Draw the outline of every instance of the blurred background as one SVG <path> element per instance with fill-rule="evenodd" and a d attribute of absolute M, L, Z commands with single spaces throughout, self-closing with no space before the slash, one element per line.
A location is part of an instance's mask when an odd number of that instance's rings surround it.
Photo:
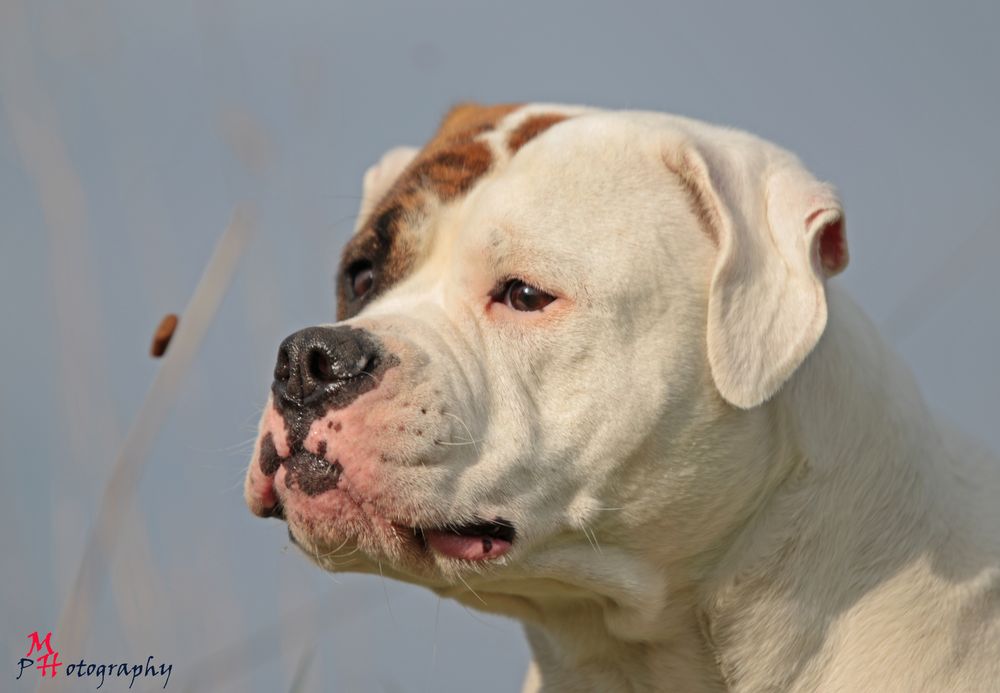
<path fill-rule="evenodd" d="M 1000 244 L 1000 92 L 1000 4 L 988 2 L 688 3 L 285 2 L 209 1 L 0 0 L 0 566 L 0 689 L 29 690 L 33 684 L 12 681 L 29 632 L 56 630 L 118 454 L 161 363 L 148 357 L 149 338 L 164 312 L 183 312 L 234 208 L 242 209 L 250 240 L 234 252 L 235 274 L 189 366 L 162 377 L 158 387 L 177 396 L 145 455 L 135 501 L 110 514 L 119 550 L 103 563 L 82 647 L 66 655 L 106 661 L 144 661 L 149 654 L 174 666 L 169 690 L 512 691 L 520 686 L 529 655 L 516 623 L 474 613 L 419 589 L 372 577 L 324 574 L 288 544 L 283 523 L 253 519 L 242 503 L 242 480 L 279 340 L 304 325 L 332 320 L 335 263 L 354 222 L 364 172 L 388 147 L 425 142 L 448 107 L 458 101 L 553 101 L 670 111 L 748 129 L 785 145 L 843 193 L 852 263 L 841 279 L 915 370 L 931 405 L 997 450 L 1000 326 L 994 275 Z"/>

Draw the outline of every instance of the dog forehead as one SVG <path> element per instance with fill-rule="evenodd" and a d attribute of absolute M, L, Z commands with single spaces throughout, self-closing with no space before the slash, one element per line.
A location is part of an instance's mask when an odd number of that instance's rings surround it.
<path fill-rule="evenodd" d="M 498 200 L 495 194 L 469 197 L 487 187 L 527 190 L 533 194 L 507 194 L 506 207 L 516 213 L 519 204 L 544 214 L 545 205 L 540 196 L 542 189 L 563 203 L 570 197 L 582 202 L 572 216 L 585 216 L 585 210 L 614 197 L 614 187 L 635 193 L 637 181 L 648 190 L 653 166 L 666 174 L 656 150 L 693 144 L 738 159 L 744 151 L 748 162 L 767 143 L 744 133 L 672 115 L 639 111 L 613 111 L 555 104 L 509 104 L 490 106 L 468 104 L 455 107 L 444 119 L 436 134 L 397 178 L 344 249 L 338 286 L 338 320 L 354 316 L 364 306 L 350 303 L 350 291 L 342 271 L 361 259 L 378 267 L 378 281 L 366 300 L 371 300 L 409 276 L 432 246 L 446 241 L 428 232 L 443 215 L 472 201 L 476 207 Z M 752 173 L 735 177 L 735 181 L 756 179 Z M 643 151 L 647 167 L 636 166 Z"/>
<path fill-rule="evenodd" d="M 513 164 L 518 174 L 533 171 L 539 178 L 561 173 L 566 178 L 575 170 L 600 175 L 601 159 L 620 163 L 629 149 L 628 144 L 648 135 L 653 128 L 637 114 L 555 104 L 489 106 L 461 105 L 452 110 L 444 119 L 437 133 L 400 175 L 360 228 L 355 241 L 374 236 L 388 244 L 397 236 L 420 226 L 419 221 L 440 208 L 461 203 L 482 181 L 507 177 Z M 528 143 L 533 143 L 531 155 L 521 152 Z M 576 159 L 576 167 L 567 162 Z"/>
<path fill-rule="evenodd" d="M 525 148 L 471 191 L 461 217 L 467 223 L 460 233 L 465 236 L 488 232 L 495 240 L 499 230 L 516 229 L 518 236 L 533 239 L 548 248 L 568 243 L 579 250 L 582 245 L 616 243 L 608 231 L 634 231 L 627 237 L 631 244 L 638 240 L 637 225 L 661 228 L 665 207 L 689 208 L 688 191 L 674 181 L 661 153 L 664 132 L 663 123 L 656 123 L 657 127 L 620 112 L 598 112 L 567 120 Z"/>
<path fill-rule="evenodd" d="M 631 177 L 649 176 L 649 163 L 657 163 L 655 134 L 646 128 L 638 127 L 629 119 L 615 112 L 606 112 L 568 119 L 506 162 L 487 183 L 504 185 L 509 182 L 539 186 L 547 190 L 547 194 L 581 185 L 587 186 L 595 196 L 614 195 L 623 172 Z"/>
<path fill-rule="evenodd" d="M 610 162 L 618 166 L 635 160 L 634 153 L 645 146 L 651 152 L 656 144 L 664 151 L 692 145 L 713 160 L 723 158 L 736 162 L 742 173 L 758 171 L 782 151 L 773 144 L 744 132 L 670 114 L 641 111 L 619 111 L 555 104 L 513 104 L 490 106 L 463 104 L 453 109 L 444 119 L 438 131 L 402 174 L 370 216 L 370 225 L 381 231 L 390 233 L 393 220 L 434 208 L 436 203 L 461 203 L 482 181 L 505 177 L 513 169 L 519 173 L 534 169 L 540 178 L 558 174 L 569 178 L 575 170 L 598 176 Z M 530 143 L 530 153 L 521 152 Z"/>

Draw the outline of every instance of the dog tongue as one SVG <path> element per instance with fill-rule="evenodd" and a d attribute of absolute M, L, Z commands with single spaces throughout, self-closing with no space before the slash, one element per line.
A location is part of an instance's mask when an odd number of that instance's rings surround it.
<path fill-rule="evenodd" d="M 469 536 L 457 534 L 446 530 L 427 530 L 424 535 L 428 545 L 434 550 L 442 555 L 457 559 L 476 561 L 497 558 L 505 554 L 511 547 L 511 542 L 502 539 L 484 536 Z"/>

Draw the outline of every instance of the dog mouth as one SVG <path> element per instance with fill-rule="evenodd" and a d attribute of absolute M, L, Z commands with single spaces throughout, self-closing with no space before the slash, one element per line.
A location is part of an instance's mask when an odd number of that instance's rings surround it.
<path fill-rule="evenodd" d="M 510 521 L 498 517 L 492 520 L 478 520 L 465 524 L 451 524 L 436 528 L 412 528 L 413 533 L 423 547 L 427 548 L 443 556 L 459 560 L 478 561 L 498 558 L 511 550 L 516 536 L 516 530 Z"/>
<path fill-rule="evenodd" d="M 339 461 L 326 459 L 326 444 L 322 444 L 315 454 L 298 446 L 285 457 L 279 457 L 269 436 L 262 443 L 261 458 L 258 464 L 263 475 L 259 494 L 270 500 L 256 504 L 255 514 L 297 524 L 303 521 L 303 507 L 289 515 L 289 503 L 295 506 L 335 494 L 355 512 L 367 517 L 371 532 L 390 542 L 402 540 L 420 553 L 465 561 L 482 561 L 500 558 L 512 549 L 517 533 L 513 523 L 502 517 L 487 518 L 473 516 L 470 522 L 451 522 L 439 525 L 426 525 L 416 518 L 403 520 L 382 514 L 372 503 L 356 496 L 352 491 Z M 289 535 L 293 544 L 299 545 L 290 527 Z M 389 531 L 386 536 L 377 526 Z M 314 509 L 308 514 L 316 515 Z"/>
<path fill-rule="evenodd" d="M 394 528 L 392 534 L 398 538 L 412 537 L 414 547 L 427 554 L 434 553 L 444 557 L 464 561 L 485 561 L 500 558 L 512 549 L 517 533 L 513 523 L 501 517 L 496 517 L 490 521 L 479 518 L 467 523 L 451 523 L 440 526 L 429 527 L 396 522 L 387 522 Z M 285 505 L 280 498 L 268 512 L 266 516 L 288 522 Z M 293 545 L 300 545 L 289 526 L 288 535 Z"/>

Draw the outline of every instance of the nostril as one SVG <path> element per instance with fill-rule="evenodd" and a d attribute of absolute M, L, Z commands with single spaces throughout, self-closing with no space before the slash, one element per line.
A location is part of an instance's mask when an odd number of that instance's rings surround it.
<path fill-rule="evenodd" d="M 274 370 L 274 379 L 283 382 L 287 382 L 290 376 L 290 358 L 286 348 L 281 348 L 278 354 L 276 364 Z"/>
<path fill-rule="evenodd" d="M 314 348 L 309 352 L 307 363 L 308 372 L 316 381 L 328 383 L 338 379 L 330 358 L 321 348 Z"/>
<path fill-rule="evenodd" d="M 364 330 L 350 327 L 311 327 L 292 334 L 279 345 L 272 387 L 276 405 L 300 411 L 308 408 L 321 407 L 333 401 L 347 402 L 362 392 L 379 385 L 375 373 L 380 367 L 379 343 Z"/>

